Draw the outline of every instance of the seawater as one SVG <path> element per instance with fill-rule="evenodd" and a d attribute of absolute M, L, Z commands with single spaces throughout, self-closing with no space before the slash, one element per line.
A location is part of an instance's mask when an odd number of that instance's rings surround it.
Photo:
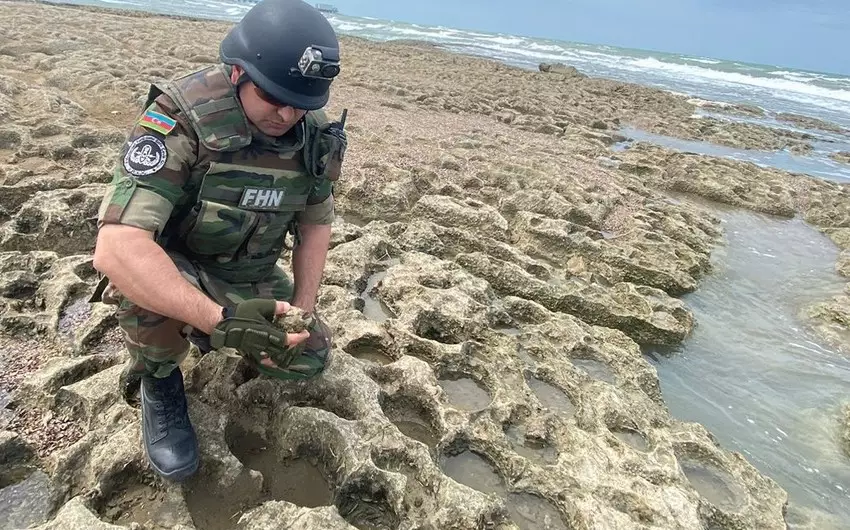
<path fill-rule="evenodd" d="M 850 360 L 809 330 L 800 316 L 806 305 L 827 299 L 841 292 L 845 282 L 833 271 L 838 250 L 827 238 L 799 219 L 787 220 L 711 204 L 723 224 L 726 241 L 713 252 L 714 273 L 702 281 L 696 291 L 683 297 L 698 322 L 691 336 L 683 344 L 671 349 L 647 349 L 646 354 L 656 367 L 665 401 L 674 417 L 704 424 L 725 448 L 743 453 L 749 462 L 779 483 L 789 494 L 789 524 L 791 528 L 837 529 L 850 527 L 850 461 L 841 451 L 839 437 L 840 403 L 850 401 Z"/>
<path fill-rule="evenodd" d="M 850 137 L 845 141 L 833 141 L 827 144 L 824 140 L 812 142 L 815 150 L 805 155 L 798 155 L 787 150 L 777 151 L 766 151 L 735 148 L 699 141 L 688 140 L 650 133 L 637 129 L 626 127 L 618 131 L 629 139 L 613 146 L 615 151 L 629 148 L 633 142 L 640 141 L 664 146 L 674 150 L 750 162 L 762 167 L 769 167 L 844 183 L 850 182 L 850 165 L 833 160 L 829 155 L 833 152 L 840 150 L 850 151 Z"/>

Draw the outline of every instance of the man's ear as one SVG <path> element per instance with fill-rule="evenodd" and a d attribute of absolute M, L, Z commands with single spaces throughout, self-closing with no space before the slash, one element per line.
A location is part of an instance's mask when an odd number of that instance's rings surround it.
<path fill-rule="evenodd" d="M 230 78 L 232 83 L 235 84 L 241 75 L 242 75 L 243 71 L 241 67 L 237 65 L 233 65 L 232 67 L 231 74 Z"/>

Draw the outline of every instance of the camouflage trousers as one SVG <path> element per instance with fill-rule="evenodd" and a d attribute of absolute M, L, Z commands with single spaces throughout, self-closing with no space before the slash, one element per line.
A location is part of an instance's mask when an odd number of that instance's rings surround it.
<path fill-rule="evenodd" d="M 168 376 L 186 357 L 192 341 L 204 354 L 211 350 L 209 336 L 178 320 L 157 314 L 137 305 L 122 295 L 113 285 L 109 283 L 102 295 L 102 301 L 107 304 L 118 305 L 116 314 L 131 360 L 124 377 L 148 375 L 160 378 Z M 252 298 L 261 298 L 291 301 L 294 286 L 285 272 L 278 267 L 261 282 L 247 283 L 229 283 L 214 277 L 196 267 L 183 255 L 169 251 L 169 255 L 180 272 L 183 278 L 221 305 L 230 305 Z M 294 376 L 285 378 L 303 379 L 315 375 L 324 368 L 327 357 L 307 358 L 303 355 L 287 368 Z M 329 336 L 317 337 L 321 341 L 330 342 L 329 331 L 324 325 L 321 331 Z"/>

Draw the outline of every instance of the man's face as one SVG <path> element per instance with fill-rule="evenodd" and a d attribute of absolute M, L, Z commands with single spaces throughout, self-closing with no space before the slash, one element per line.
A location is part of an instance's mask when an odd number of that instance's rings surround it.
<path fill-rule="evenodd" d="M 247 118 L 264 134 L 275 137 L 284 135 L 306 114 L 306 110 L 278 104 L 274 99 L 249 80 L 239 87 L 239 97 Z M 232 70 L 231 81 L 235 84 L 243 71 L 240 67 L 234 66 Z"/>

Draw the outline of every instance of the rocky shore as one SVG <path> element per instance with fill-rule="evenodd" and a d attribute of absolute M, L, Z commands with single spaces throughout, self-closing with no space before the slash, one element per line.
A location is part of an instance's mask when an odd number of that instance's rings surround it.
<path fill-rule="evenodd" d="M 845 250 L 842 273 L 850 247 L 850 194 L 845 186 L 734 161 L 676 153 L 646 143 L 613 153 L 622 126 L 745 148 L 809 150 L 806 134 L 694 116 L 693 100 L 650 88 L 576 75 L 570 70 L 528 71 L 410 43 L 377 44 L 343 37 L 344 73 L 333 91 L 329 114 L 348 108 L 349 149 L 343 177 L 336 189 L 339 213 L 318 306 L 335 333 L 335 362 L 318 381 L 291 385 L 256 376 L 231 351 L 190 358 L 184 367 L 192 417 L 202 443 L 201 473 L 183 487 L 162 483 L 148 470 L 140 442 L 139 411 L 114 393 L 125 356 L 111 307 L 85 302 L 97 279 L 91 264 L 97 208 L 121 144 L 152 78 L 172 76 L 211 64 L 228 23 L 19 2 L 0 2 L 8 36 L 0 46 L 0 403 L 11 402 L 0 418 L 0 485 L 24 484 L 41 493 L 38 503 L 3 512 L 0 525 L 46 529 L 190 528 L 490 528 L 589 529 L 593 528 L 784 529 L 787 493 L 738 453 L 720 445 L 705 427 L 671 418 L 661 394 L 657 374 L 641 353 L 641 346 L 678 344 L 698 325 L 679 296 L 692 291 L 711 270 L 710 256 L 723 234 L 718 220 L 709 210 L 669 198 L 671 190 L 784 217 L 802 216 Z M 817 321 L 838 341 L 850 322 L 839 309 L 816 311 Z"/>

